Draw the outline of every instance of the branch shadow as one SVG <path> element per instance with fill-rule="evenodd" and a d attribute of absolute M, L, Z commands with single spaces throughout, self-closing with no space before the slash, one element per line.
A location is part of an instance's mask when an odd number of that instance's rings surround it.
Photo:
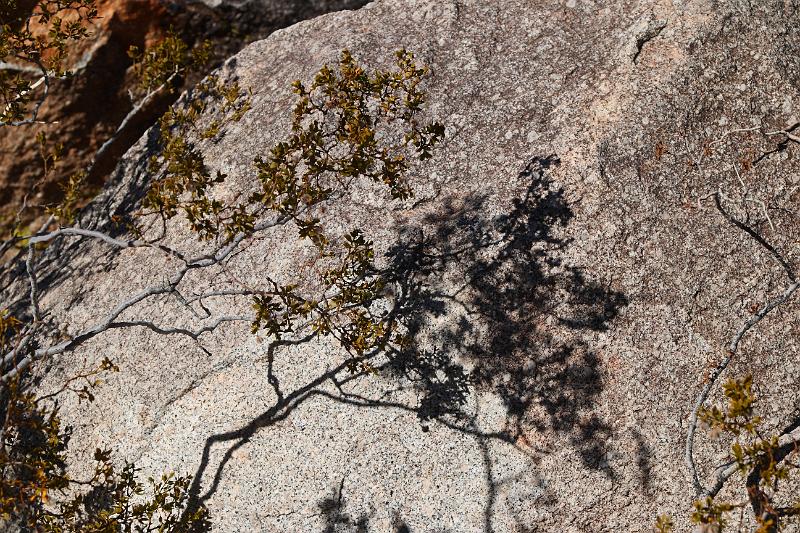
<path fill-rule="evenodd" d="M 633 436 L 636 446 L 636 457 L 642 494 L 648 497 L 652 492 L 652 473 L 653 467 L 651 461 L 653 451 L 644 435 L 639 430 L 633 429 Z"/>
<path fill-rule="evenodd" d="M 486 198 L 477 195 L 445 202 L 445 211 L 427 217 L 422 227 L 404 229 L 413 238 L 391 250 L 393 281 L 406 293 L 400 314 L 413 340 L 409 350 L 392 360 L 400 375 L 408 375 L 409 364 L 424 368 L 423 373 L 431 376 L 433 368 L 445 369 L 448 380 L 424 383 L 420 416 L 434 418 L 457 411 L 465 396 L 466 384 L 496 393 L 504 402 L 508 417 L 507 433 L 514 439 L 523 437 L 528 429 L 568 434 L 586 466 L 614 475 L 603 459 L 611 428 L 591 410 L 603 387 L 599 358 L 584 340 L 580 332 L 605 330 L 627 302 L 626 296 L 592 279 L 583 269 L 567 264 L 562 256 L 571 239 L 559 236 L 574 215 L 564 197 L 564 190 L 550 181 L 548 169 L 559 164 L 557 157 L 534 158 L 518 177 L 529 185 L 509 213 L 493 217 Z M 460 376 L 453 369 L 460 364 L 470 368 Z M 434 366 L 426 362 L 432 357 L 438 362 Z M 445 315 L 457 318 L 443 321 Z"/>
<path fill-rule="evenodd" d="M 606 331 L 627 301 L 626 296 L 595 280 L 583 269 L 567 264 L 562 254 L 571 241 L 561 235 L 573 216 L 562 189 L 550 180 L 548 169 L 559 164 L 558 157 L 535 157 L 517 177 L 528 185 L 508 213 L 493 217 L 487 198 L 477 195 L 444 201 L 444 210 L 426 217 L 423 225 L 400 228 L 401 241 L 388 252 L 382 275 L 392 289 L 389 317 L 406 332 L 404 341 L 383 356 L 374 353 L 378 374 L 391 377 L 398 390 L 412 388 L 417 392 L 417 405 L 389 401 L 390 393 L 373 398 L 346 392 L 345 385 L 365 377 L 366 372 L 352 372 L 352 361 L 346 361 L 287 393 L 272 366 L 277 347 L 310 341 L 312 336 L 294 341 L 274 342 L 268 349 L 267 376 L 277 398 L 272 407 L 240 428 L 207 437 L 191 486 L 189 513 L 206 503 L 218 489 L 227 463 L 258 431 L 287 418 L 296 407 L 315 396 L 356 408 L 396 409 L 416 414 L 424 431 L 429 420 L 476 439 L 486 462 L 487 496 L 484 530 L 490 532 L 497 493 L 488 445 L 491 441 L 536 451 L 526 434 L 531 431 L 566 437 L 585 466 L 613 478 L 614 472 L 605 459 L 611 428 L 593 409 L 603 388 L 599 359 L 584 338 L 586 332 Z M 505 427 L 497 431 L 481 431 L 467 408 L 468 398 L 483 390 L 501 397 L 506 413 Z M 369 517 L 342 515 L 336 498 L 319 502 L 329 531 L 337 530 L 337 524 L 368 528 Z M 211 450 L 220 445 L 227 447 L 217 467 L 210 466 Z M 336 393 L 322 388 L 332 384 Z"/>
<path fill-rule="evenodd" d="M 322 531 L 326 533 L 368 533 L 370 529 L 370 520 L 372 513 L 360 513 L 356 518 L 347 511 L 348 501 L 344 494 L 345 478 L 342 479 L 338 486 L 333 488 L 331 496 L 321 499 L 317 506 L 324 523 Z M 399 513 L 395 512 L 392 519 L 391 528 L 392 533 L 411 533 L 411 529 Z"/>

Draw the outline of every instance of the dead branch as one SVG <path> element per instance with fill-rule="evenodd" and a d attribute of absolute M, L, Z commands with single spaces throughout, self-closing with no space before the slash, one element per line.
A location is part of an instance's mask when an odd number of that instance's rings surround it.
<path fill-rule="evenodd" d="M 742 324 L 732 338 L 727 348 L 726 356 L 716 367 L 695 401 L 689 422 L 689 427 L 686 440 L 684 460 L 692 478 L 692 482 L 697 495 L 710 494 L 711 490 L 704 487 L 699 478 L 693 455 L 693 447 L 699 413 L 706 401 L 715 383 L 737 353 L 740 343 L 749 330 L 757 324 L 770 312 L 790 299 L 800 286 L 793 269 L 778 251 L 756 232 L 727 213 L 723 208 L 720 201 L 720 193 L 713 195 L 718 209 L 733 225 L 742 230 L 773 255 L 783 268 L 792 283 L 776 298 L 768 302 Z M 719 482 L 720 476 L 716 476 Z"/>
<path fill-rule="evenodd" d="M 194 338 L 207 331 L 207 326 L 197 331 L 161 328 L 147 321 L 117 321 L 120 315 L 143 301 L 155 296 L 175 293 L 186 275 L 193 270 L 208 268 L 217 265 L 227 258 L 250 235 L 241 233 L 230 242 L 219 247 L 213 252 L 188 260 L 164 283 L 148 287 L 118 304 L 101 320 L 69 339 L 51 346 L 39 348 L 30 353 L 24 354 L 25 348 L 32 339 L 27 339 L 15 348 L 6 353 L 0 362 L 0 368 L 9 368 L 0 378 L 0 382 L 6 382 L 16 376 L 33 362 L 40 359 L 57 355 L 74 350 L 88 340 L 112 328 L 140 326 L 164 333 L 181 333 Z M 30 239 L 28 243 L 29 250 L 38 242 L 45 242 L 62 235 L 76 235 L 86 238 L 97 239 L 121 248 L 142 246 L 153 247 L 144 241 L 123 241 L 95 231 L 76 228 L 63 228 L 53 232 Z M 286 217 L 280 217 L 274 220 L 260 223 L 254 228 L 254 232 L 261 232 L 286 222 Z M 223 317 L 220 323 L 233 321 L 233 317 Z M 240 321 L 245 317 L 234 317 Z M 36 278 L 29 276 L 32 281 Z M 33 296 L 37 296 L 34 289 Z"/>
<path fill-rule="evenodd" d="M 800 123 L 795 123 L 784 129 L 771 132 L 765 132 L 765 135 L 769 136 L 778 135 L 782 135 L 788 140 L 798 143 L 800 143 L 800 137 L 791 133 L 800 126 Z"/>

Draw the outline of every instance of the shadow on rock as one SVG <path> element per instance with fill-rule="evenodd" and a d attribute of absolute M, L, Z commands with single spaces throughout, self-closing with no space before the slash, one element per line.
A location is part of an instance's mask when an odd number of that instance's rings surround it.
<path fill-rule="evenodd" d="M 344 494 L 345 479 L 343 478 L 338 487 L 334 489 L 332 495 L 323 499 L 318 502 L 318 510 L 324 521 L 323 533 L 367 533 L 376 529 L 370 529 L 370 514 L 361 514 L 357 517 L 351 516 L 347 510 L 347 500 Z M 396 511 L 392 518 L 391 533 L 411 533 L 411 529 Z"/>
<path fill-rule="evenodd" d="M 471 386 L 495 392 L 503 399 L 508 415 L 508 434 L 512 441 L 524 436 L 527 429 L 568 434 L 588 467 L 605 469 L 603 445 L 612 431 L 592 410 L 603 386 L 597 356 L 580 336 L 583 331 L 605 331 L 627 301 L 625 296 L 592 279 L 582 268 L 570 265 L 562 258 L 570 240 L 562 235 L 573 214 L 564 197 L 564 191 L 548 178 L 548 167 L 560 164 L 556 157 L 533 159 L 519 177 L 529 183 L 523 196 L 515 200 L 512 212 L 493 217 L 487 199 L 476 195 L 446 202 L 444 210 L 425 219 L 423 227 L 403 228 L 404 242 L 391 250 L 388 276 L 398 286 L 398 318 L 407 328 L 411 342 L 389 365 L 400 375 L 413 379 L 421 393 L 419 416 L 424 419 L 458 413 Z"/>
<path fill-rule="evenodd" d="M 375 399 L 346 391 L 348 384 L 365 377 L 368 371 L 353 372 L 353 361 L 344 361 L 320 375 L 309 376 L 304 385 L 285 391 L 272 363 L 278 346 L 308 342 L 313 335 L 298 340 L 273 342 L 269 349 L 267 373 L 277 401 L 268 410 L 241 427 L 207 437 L 192 484 L 190 512 L 217 493 L 228 460 L 260 430 L 286 419 L 300 405 L 310 398 L 323 398 L 356 409 L 387 409 L 416 413 L 425 431 L 430 420 L 475 439 L 484 454 L 486 480 L 485 531 L 492 531 L 492 519 L 498 491 L 489 441 L 536 451 L 525 434 L 531 430 L 567 437 L 587 467 L 615 475 L 604 460 L 611 429 L 596 412 L 595 405 L 603 388 L 599 360 L 586 339 L 589 333 L 606 330 L 627 301 L 623 295 L 596 281 L 581 268 L 566 263 L 564 251 L 571 241 L 562 235 L 573 216 L 562 191 L 548 176 L 548 168 L 558 164 L 557 157 L 534 158 L 518 177 L 528 185 L 508 213 L 494 216 L 488 199 L 477 195 L 445 202 L 441 211 L 424 219 L 424 226 L 401 228 L 401 241 L 389 251 L 382 275 L 391 288 L 389 318 L 405 332 L 405 340 L 387 353 L 375 353 L 372 368 L 393 378 L 388 385 L 417 391 L 418 402 L 415 406 L 394 400 L 390 390 Z M 504 429 L 485 432 L 477 425 L 477 414 L 468 412 L 467 401 L 477 391 L 490 391 L 501 398 L 507 413 Z M 369 516 L 354 517 L 344 512 L 340 486 L 338 494 L 319 503 L 328 531 L 368 527 Z M 211 467 L 212 448 L 225 446 L 219 465 Z"/>

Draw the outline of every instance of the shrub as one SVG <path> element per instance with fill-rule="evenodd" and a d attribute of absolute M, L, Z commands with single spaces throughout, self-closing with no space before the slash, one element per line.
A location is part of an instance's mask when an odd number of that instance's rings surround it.
<path fill-rule="evenodd" d="M 25 374 L 38 359 L 73 351 L 87 340 L 113 327 L 147 327 L 162 334 L 184 334 L 195 338 L 227 321 L 248 320 L 254 333 L 262 331 L 276 339 L 300 329 L 335 337 L 349 353 L 348 367 L 370 371 L 369 357 L 405 342 L 392 317 L 373 309 L 387 282 L 375 267 L 373 246 L 358 227 L 339 237 L 329 234 L 322 219 L 325 206 L 347 194 L 356 183 L 367 181 L 383 185 L 392 199 L 406 200 L 414 194 L 407 176 L 411 158 L 426 159 L 445 132 L 442 124 L 418 122 L 426 97 L 420 86 L 428 69 L 417 65 L 411 52 L 399 50 L 395 70 L 368 72 L 345 50 L 336 68 L 324 66 L 309 85 L 297 80 L 292 87 L 298 98 L 289 135 L 254 162 L 254 190 L 243 200 L 228 204 L 214 197 L 214 188 L 228 176 L 207 166 L 198 143 L 218 138 L 230 122 L 239 120 L 250 107 L 248 91 L 210 75 L 158 120 L 159 146 L 148 167 L 155 176 L 138 212 L 127 223 L 133 238 L 125 241 L 101 232 L 71 225 L 78 219 L 84 173 L 75 174 L 65 186 L 63 202 L 50 208 L 51 217 L 38 232 L 24 233 L 17 226 L 2 251 L 18 249 L 29 288 L 29 316 L 19 320 L 6 312 L 0 316 L 0 353 L 2 357 L 2 434 L 0 438 L 0 516 L 7 522 L 39 531 L 204 531 L 210 528 L 209 514 L 202 504 L 190 503 L 190 478 L 169 474 L 142 484 L 132 463 L 118 469 L 109 451 L 96 450 L 93 474 L 87 479 L 74 479 L 65 460 L 71 429 L 62 425 L 57 398 L 76 393 L 81 400 L 94 401 L 100 374 L 120 370 L 110 360 L 68 379 L 56 393 L 36 397 Z M 182 266 L 168 282 L 132 296 L 86 330 L 47 344 L 58 327 L 40 306 L 36 256 L 57 240 L 70 237 L 94 239 L 118 248 L 153 247 L 181 260 Z M 317 280 L 297 279 L 285 284 L 266 277 L 261 287 L 220 290 L 208 297 L 246 295 L 252 298 L 253 314 L 245 317 L 223 317 L 195 332 L 142 320 L 127 323 L 116 321 L 120 314 L 150 297 L 177 293 L 189 270 L 217 266 L 249 237 L 280 226 L 293 229 L 298 237 L 314 244 L 322 267 Z M 86 37 L 85 24 L 98 16 L 92 0 L 41 0 L 26 20 L 9 0 L 0 0 L 0 11 L 9 22 L 0 35 L 0 57 L 14 57 L 39 69 L 41 82 L 30 82 L 23 76 L 0 75 L 0 88 L 5 104 L 0 125 L 8 127 L 36 121 L 51 78 L 68 75 L 62 68 L 68 42 Z M 208 59 L 207 45 L 191 50 L 173 34 L 150 51 L 130 50 L 146 94 L 172 87 L 173 80 Z M 177 215 L 182 215 L 197 238 L 212 245 L 213 251 L 193 259 L 159 242 Z M 58 162 L 58 148 L 50 152 L 44 137 L 39 139 L 46 173 Z M 145 226 L 154 218 L 162 222 L 162 233 L 145 239 Z M 27 24 L 34 19 L 49 30 L 46 38 L 35 37 Z M 16 262 L 6 262 L 9 275 Z"/>

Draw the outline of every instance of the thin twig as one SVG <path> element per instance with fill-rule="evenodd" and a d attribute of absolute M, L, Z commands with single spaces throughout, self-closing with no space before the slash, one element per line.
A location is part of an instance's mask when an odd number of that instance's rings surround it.
<path fill-rule="evenodd" d="M 134 120 L 145 107 L 152 102 L 156 95 L 161 94 L 166 87 L 170 86 L 177 74 L 172 74 L 164 83 L 157 88 L 151 91 L 140 100 L 128 113 L 111 136 L 102 144 L 95 154 L 85 171 L 87 176 L 91 175 L 97 162 L 104 156 L 132 120 Z"/>
<path fill-rule="evenodd" d="M 800 286 L 793 269 L 786 259 L 770 244 L 760 235 L 725 211 L 720 200 L 722 193 L 715 193 L 714 198 L 717 209 L 726 217 L 728 221 L 751 237 L 759 244 L 771 253 L 776 260 L 780 263 L 791 283 L 781 295 L 766 304 L 742 324 L 730 341 L 725 357 L 717 366 L 696 399 L 689 421 L 689 427 L 686 440 L 684 460 L 691 476 L 693 485 L 698 496 L 709 492 L 700 481 L 693 455 L 694 441 L 699 413 L 706 401 L 714 384 L 727 367 L 737 352 L 741 341 L 748 331 L 757 324 L 772 310 L 789 300 Z"/>
<path fill-rule="evenodd" d="M 247 316 L 243 315 L 231 316 L 220 316 L 213 322 L 196 330 L 190 330 L 185 328 L 175 327 L 165 327 L 159 326 L 149 321 L 141 320 L 125 321 L 113 322 L 108 325 L 108 329 L 113 329 L 135 327 L 144 327 L 153 331 L 159 334 L 167 335 L 171 335 L 175 334 L 187 336 L 196 340 L 203 334 L 216 330 L 221 324 L 229 322 L 246 322 L 251 323 L 255 320 L 253 316 Z"/>
<path fill-rule="evenodd" d="M 800 137 L 799 137 L 791 132 L 799 126 L 800 126 L 800 123 L 796 123 L 785 129 L 773 131 L 774 132 L 766 132 L 764 135 L 770 136 L 775 135 L 784 135 L 787 139 L 800 144 Z"/>
<path fill-rule="evenodd" d="M 709 147 L 722 142 L 730 135 L 736 133 L 752 132 L 760 129 L 760 126 L 756 126 L 752 127 L 744 128 L 740 128 L 729 130 L 722 135 L 714 141 L 710 142 Z"/>
<path fill-rule="evenodd" d="M 701 495 L 710 491 L 701 485 L 693 457 L 693 446 L 699 413 L 708 397 L 715 382 L 727 367 L 737 352 L 740 342 L 748 331 L 765 317 L 772 310 L 789 300 L 800 286 L 800 282 L 794 282 L 778 297 L 764 305 L 758 312 L 745 321 L 733 337 L 728 347 L 726 356 L 723 360 L 715 369 L 701 392 L 696 399 L 689 423 L 689 430 L 687 436 L 685 452 L 685 461 L 692 477 L 693 484 L 697 494 Z"/>

